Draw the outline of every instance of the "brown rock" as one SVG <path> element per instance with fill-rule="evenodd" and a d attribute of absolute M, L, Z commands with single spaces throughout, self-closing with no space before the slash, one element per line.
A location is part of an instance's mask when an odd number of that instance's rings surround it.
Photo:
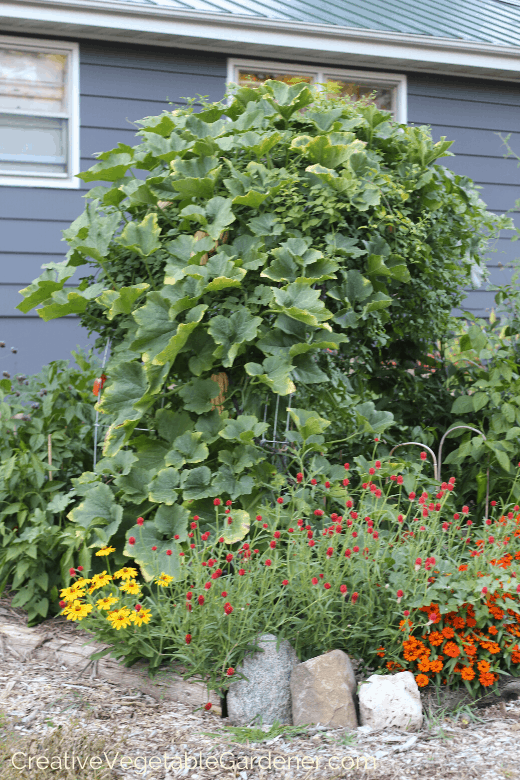
<path fill-rule="evenodd" d="M 328 653 L 311 659 L 295 667 L 292 671 L 290 682 L 293 719 L 294 725 L 311 724 L 319 724 L 336 728 L 345 727 L 356 728 L 358 724 L 353 696 L 356 690 L 356 683 L 353 669 L 348 655 L 340 650 L 334 650 Z"/>

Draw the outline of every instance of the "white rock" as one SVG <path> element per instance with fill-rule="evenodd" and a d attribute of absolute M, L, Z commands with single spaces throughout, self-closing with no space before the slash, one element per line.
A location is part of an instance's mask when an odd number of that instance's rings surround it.
<path fill-rule="evenodd" d="M 392 675 L 373 675 L 360 685 L 359 694 L 360 720 L 363 726 L 368 725 L 376 729 L 395 727 L 405 729 L 413 729 L 420 728 L 422 724 L 422 705 L 418 687 L 412 672 L 402 672 Z"/>

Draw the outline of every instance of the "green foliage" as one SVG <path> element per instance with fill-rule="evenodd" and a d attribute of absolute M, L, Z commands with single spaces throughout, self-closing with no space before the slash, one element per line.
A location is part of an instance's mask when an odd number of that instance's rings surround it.
<path fill-rule="evenodd" d="M 399 126 L 373 105 L 329 98 L 307 85 L 269 81 L 257 88 L 238 88 L 228 103 L 208 104 L 196 115 L 191 107 L 140 120 L 142 142 L 133 148 L 123 144 L 99 155 L 99 162 L 80 176 L 86 182 L 107 182 L 90 190 L 86 209 L 63 234 L 70 248 L 64 263 L 47 267 L 42 276 L 24 291 L 23 312 L 38 304 L 44 320 L 76 311 L 84 325 L 100 334 L 100 344 L 111 338 L 112 354 L 107 369 L 108 379 L 97 408 L 111 419 L 104 445 L 105 467 L 81 482 L 82 502 L 69 517 L 101 545 L 112 527 L 120 534 L 136 505 L 160 543 L 172 541 L 163 522 L 168 513 L 189 507 L 210 523 L 215 497 L 239 501 L 249 516 L 273 489 L 273 459 L 267 442 L 273 439 L 274 419 L 286 427 L 286 442 L 304 445 L 306 456 L 336 448 L 350 438 L 362 446 L 392 426 L 392 414 L 377 401 L 376 374 L 388 355 L 397 361 L 424 360 L 434 340 L 445 335 L 452 307 L 462 300 L 473 269 L 482 267 L 486 241 L 505 221 L 488 213 L 471 182 L 434 163 L 449 154 L 447 140 L 434 143 L 426 127 Z M 122 473 L 113 474 L 113 460 L 126 451 L 132 454 Z M 245 516 L 231 534 L 245 534 L 248 521 Z M 274 459 L 283 470 L 287 463 L 282 449 Z M 84 273 L 73 290 L 69 286 L 74 273 Z M 296 409 L 288 415 L 290 396 L 296 394 Z"/>
<path fill-rule="evenodd" d="M 23 607 L 27 612 L 30 623 L 46 617 L 49 611 L 55 611 L 58 589 L 62 583 L 59 559 L 68 555 L 64 539 L 65 513 L 71 501 L 71 479 L 90 468 L 92 463 L 94 420 L 92 385 L 96 370 L 81 354 L 74 354 L 78 367 L 70 367 L 67 361 L 55 361 L 29 380 L 22 376 L 9 380 L 0 395 L 0 443 L 2 464 L 0 468 L 0 589 L 8 583 L 16 593 L 12 605 Z M 69 540 L 71 556 L 76 550 L 85 566 L 90 564 L 90 559 L 79 539 L 72 536 Z M 52 464 L 49 464 L 49 437 Z"/>

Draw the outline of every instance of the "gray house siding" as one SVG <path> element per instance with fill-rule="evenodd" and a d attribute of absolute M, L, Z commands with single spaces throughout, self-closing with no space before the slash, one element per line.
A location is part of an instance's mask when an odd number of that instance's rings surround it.
<path fill-rule="evenodd" d="M 80 134 L 82 170 L 94 163 L 93 153 L 111 148 L 119 142 L 135 143 L 135 120 L 161 111 L 183 103 L 182 97 L 200 94 L 216 100 L 223 96 L 226 74 L 226 56 L 212 53 L 106 44 L 80 40 L 81 129 Z M 62 260 L 65 249 L 60 233 L 83 209 L 82 195 L 89 186 L 82 184 L 78 191 L 44 188 L 0 187 L 0 227 L 2 234 L 0 245 L 0 339 L 18 348 L 18 355 L 5 356 L 1 370 L 33 372 L 50 360 L 66 356 L 78 345 L 87 345 L 87 338 L 75 318 L 47 323 L 32 314 L 24 316 L 14 308 L 20 300 L 18 291 L 39 274 L 42 263 Z M 483 187 L 482 196 L 493 211 L 504 212 L 513 207 L 515 198 L 520 196 L 520 172 L 514 160 L 504 160 L 504 147 L 496 133 L 511 134 L 511 145 L 520 152 L 520 86 L 479 80 L 408 74 L 408 118 L 412 124 L 431 124 L 435 138 L 444 135 L 455 140 L 453 150 L 458 157 L 446 159 L 446 164 L 458 173 L 468 175 Z M 498 283 L 509 278 L 509 272 L 501 267 L 520 252 L 520 245 L 503 238 L 496 242 L 497 251 L 490 256 L 491 281 Z M 480 316 L 492 307 L 492 294 L 483 290 L 469 293 L 467 308 Z"/>
<path fill-rule="evenodd" d="M 514 207 L 516 198 L 520 198 L 520 170 L 515 159 L 505 157 L 507 151 L 502 139 L 510 134 L 509 143 L 512 149 L 520 154 L 520 85 L 470 78 L 466 79 L 414 74 L 408 74 L 408 121 L 412 124 L 430 124 L 435 141 L 443 135 L 454 142 L 450 150 L 457 156 L 440 161 L 456 173 L 469 176 L 482 188 L 481 196 L 491 210 L 497 213 L 505 213 Z M 505 266 L 512 260 L 520 256 L 520 243 L 510 241 L 513 232 L 507 231 L 495 242 L 489 255 L 490 284 L 504 284 L 510 282 L 512 271 Z M 487 316 L 493 307 L 493 292 L 480 289 L 469 292 L 465 309 L 478 316 Z M 513 214 L 515 224 L 520 228 L 520 214 Z"/>

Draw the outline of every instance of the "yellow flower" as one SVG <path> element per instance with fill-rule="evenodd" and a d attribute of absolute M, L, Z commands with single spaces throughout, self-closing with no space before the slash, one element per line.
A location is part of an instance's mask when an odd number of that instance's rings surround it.
<path fill-rule="evenodd" d="M 61 598 L 66 600 L 73 601 L 79 598 L 83 598 L 85 594 L 84 595 L 84 591 L 79 589 L 74 586 L 72 586 L 61 590 L 60 593 Z"/>
<path fill-rule="evenodd" d="M 101 574 L 97 574 L 92 577 L 91 582 L 91 586 L 89 589 L 89 593 L 91 593 L 95 590 L 107 584 L 112 580 L 112 576 L 108 574 L 105 569 Z"/>
<path fill-rule="evenodd" d="M 125 582 L 119 586 L 120 590 L 130 594 L 135 595 L 139 594 L 141 591 L 140 585 L 134 580 L 130 580 Z"/>
<path fill-rule="evenodd" d="M 98 610 L 109 610 L 113 604 L 117 603 L 118 599 L 112 596 L 110 596 L 99 599 L 96 603 Z"/>
<path fill-rule="evenodd" d="M 112 627 L 118 630 L 121 628 L 125 628 L 131 623 L 130 616 L 130 611 L 127 607 L 123 607 L 115 611 L 110 612 L 107 616 L 107 620 L 111 623 Z"/>
<path fill-rule="evenodd" d="M 171 581 L 173 581 L 174 578 L 168 575 L 163 572 L 160 576 L 156 581 L 156 584 L 161 587 L 167 587 Z"/>
<path fill-rule="evenodd" d="M 132 612 L 131 617 L 132 622 L 139 626 L 143 624 L 149 623 L 151 619 L 151 610 L 146 608 L 142 608 L 139 612 L 136 611 Z"/>
<path fill-rule="evenodd" d="M 89 614 L 92 609 L 92 605 L 83 603 L 77 600 L 63 609 L 62 614 L 66 615 L 67 619 L 75 621 L 82 619 Z"/>
<path fill-rule="evenodd" d="M 125 567 L 114 573 L 114 578 L 120 578 L 124 580 L 129 579 L 135 578 L 138 573 L 136 569 L 131 567 Z"/>
<path fill-rule="evenodd" d="M 102 556 L 106 556 L 115 551 L 115 548 L 111 547 L 104 547 L 99 550 L 94 554 L 99 557 Z"/>
<path fill-rule="evenodd" d="M 91 581 L 90 579 L 84 578 L 79 578 L 79 579 L 75 581 L 71 587 L 75 588 L 76 589 L 84 589 Z"/>

